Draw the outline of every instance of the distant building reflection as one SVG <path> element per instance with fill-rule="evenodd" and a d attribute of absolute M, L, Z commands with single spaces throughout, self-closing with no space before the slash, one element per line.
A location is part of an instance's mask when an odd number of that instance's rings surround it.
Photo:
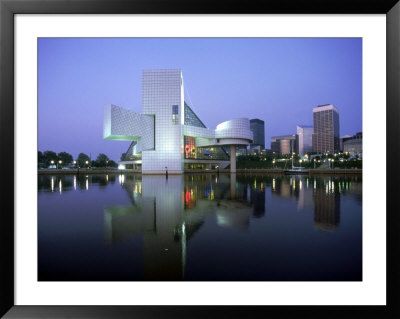
<path fill-rule="evenodd" d="M 341 178 L 329 177 L 290 176 L 277 179 L 274 178 L 272 182 L 272 194 L 286 199 L 294 198 L 297 202 L 297 209 L 302 210 L 309 207 L 314 207 L 314 226 L 318 229 L 324 231 L 333 231 L 340 225 L 340 197 L 342 192 L 349 191 L 349 184 L 351 187 L 351 181 L 342 182 Z M 359 192 L 361 195 L 361 187 Z M 359 182 L 357 185 L 361 185 Z"/>
<path fill-rule="evenodd" d="M 336 238 L 328 233 L 318 235 L 317 231 L 334 232 L 347 220 L 341 213 L 341 196 L 351 196 L 362 201 L 362 177 L 318 176 L 294 176 L 255 174 L 201 174 L 169 175 L 168 179 L 160 175 L 119 174 L 99 175 L 55 175 L 39 176 L 39 196 L 43 196 L 41 204 L 50 197 L 59 197 L 63 201 L 76 201 L 78 209 L 72 212 L 76 221 L 90 222 L 89 228 L 81 228 L 83 233 L 92 232 L 97 240 L 98 257 L 103 258 L 104 253 L 130 262 L 125 264 L 127 273 L 134 268 L 135 279 L 152 280 L 179 280 L 190 277 L 189 269 L 186 265 L 187 260 L 192 262 L 198 253 L 199 242 L 206 242 L 201 253 L 207 261 L 210 254 L 210 247 L 217 248 L 214 252 L 214 258 L 225 250 L 218 248 L 220 238 L 222 244 L 227 244 L 235 254 L 242 249 L 242 238 L 249 238 L 256 229 L 267 237 L 254 237 L 245 244 L 249 247 L 260 242 L 258 238 L 268 238 L 276 234 L 285 239 L 295 235 L 290 231 L 307 231 L 313 235 Z M 96 206 L 96 213 L 90 216 L 86 213 L 91 205 Z M 92 198 L 90 202 L 80 205 L 82 198 Z M 235 238 L 240 240 L 230 247 L 230 238 Z M 274 227 L 274 223 L 291 226 L 282 228 Z M 70 217 L 69 211 L 65 210 L 65 220 Z M 266 245 L 273 242 L 265 239 Z M 191 258 L 187 259 L 187 249 Z M 51 218 L 56 214 L 48 213 Z M 103 187 L 109 187 L 105 193 Z M 343 230 L 349 229 L 346 224 Z M 103 197 L 106 192 L 108 197 Z"/>
<path fill-rule="evenodd" d="M 330 232 L 335 230 L 339 226 L 340 222 L 340 194 L 337 188 L 337 182 L 329 177 L 317 181 L 317 186 L 313 193 L 314 203 L 314 224 L 316 228 L 321 230 Z"/>
<path fill-rule="evenodd" d="M 315 229 L 330 232 L 335 231 L 341 222 L 341 196 L 355 196 L 358 200 L 362 201 L 362 177 L 296 176 L 229 174 L 200 174 L 170 175 L 167 179 L 160 175 L 111 174 L 107 175 L 86 175 L 56 175 L 38 176 L 38 192 L 45 192 L 52 196 L 63 196 L 69 191 L 88 192 L 114 184 L 115 189 L 123 188 L 131 201 L 119 206 L 109 206 L 104 208 L 104 232 L 105 242 L 109 245 L 116 245 L 129 240 L 134 236 L 140 237 L 143 254 L 143 280 L 181 280 L 185 275 L 186 248 L 193 238 L 203 230 L 202 225 L 213 220 L 218 226 L 245 232 L 251 225 L 253 218 L 262 218 L 269 208 L 274 213 L 279 213 L 281 208 L 289 206 L 312 216 Z M 272 200 L 271 205 L 266 206 L 267 200 Z"/>
<path fill-rule="evenodd" d="M 74 190 L 88 190 L 91 184 L 96 185 L 102 188 L 106 187 L 109 183 L 114 184 L 117 175 L 113 174 L 107 175 L 94 175 L 90 174 L 88 175 L 84 174 L 76 175 L 64 174 L 66 175 L 38 175 L 38 191 L 48 192 L 47 191 L 53 192 L 57 192 L 62 193 Z"/>
<path fill-rule="evenodd" d="M 265 214 L 265 204 L 266 200 L 265 193 L 265 182 L 262 178 L 258 177 L 260 178 L 255 177 L 254 180 L 253 187 L 250 187 L 250 201 L 253 206 L 253 217 L 258 218 L 263 217 Z"/>
<path fill-rule="evenodd" d="M 273 178 L 272 185 L 272 193 L 273 195 L 277 195 L 280 197 L 289 199 L 294 198 L 298 198 L 299 194 L 299 181 L 300 177 L 296 176 L 283 176 L 280 178 Z"/>

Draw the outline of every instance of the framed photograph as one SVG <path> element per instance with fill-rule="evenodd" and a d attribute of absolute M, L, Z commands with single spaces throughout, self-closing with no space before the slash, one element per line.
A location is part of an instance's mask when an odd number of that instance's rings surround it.
<path fill-rule="evenodd" d="M 332 2 L 248 3 L 245 10 L 238 2 L 227 8 L 221 4 L 191 4 L 178 2 L 72 1 L 25 2 L 1 0 L 1 121 L 4 176 L 1 243 L 1 313 L 5 318 L 76 317 L 116 318 L 133 317 L 231 317 L 258 316 L 287 317 L 371 317 L 394 318 L 400 314 L 397 304 L 398 261 L 396 250 L 399 223 L 394 200 L 399 110 L 400 4 L 395 1 L 339 4 Z"/>

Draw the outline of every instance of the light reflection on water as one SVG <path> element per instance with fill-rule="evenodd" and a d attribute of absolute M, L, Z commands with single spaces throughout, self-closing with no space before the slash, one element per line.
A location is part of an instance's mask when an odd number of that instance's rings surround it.
<path fill-rule="evenodd" d="M 39 280 L 279 280 L 362 280 L 361 249 L 362 218 L 361 214 L 362 186 L 361 177 L 254 175 L 239 175 L 214 174 L 174 176 L 160 176 L 112 174 L 76 176 L 72 175 L 39 176 Z"/>

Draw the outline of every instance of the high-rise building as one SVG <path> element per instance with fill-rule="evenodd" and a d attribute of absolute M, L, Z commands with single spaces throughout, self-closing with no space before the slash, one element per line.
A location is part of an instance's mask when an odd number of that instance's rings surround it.
<path fill-rule="evenodd" d="M 142 76 L 142 113 L 137 113 L 111 104 L 104 107 L 103 138 L 109 140 L 116 140 L 135 141 L 128 149 L 128 159 L 120 161 L 120 165 L 132 165 L 136 168 L 141 168 L 143 174 L 173 173 L 180 174 L 186 169 L 226 168 L 229 163 L 231 172 L 236 172 L 236 146 L 241 145 L 247 146 L 253 139 L 253 134 L 250 129 L 250 122 L 248 118 L 238 118 L 221 123 L 214 129 L 208 129 L 192 109 L 185 101 L 184 94 L 184 84 L 181 70 L 144 70 Z"/>
<path fill-rule="evenodd" d="M 265 130 L 264 121 L 259 119 L 251 119 L 250 122 L 250 129 L 253 133 L 253 143 L 251 143 L 250 147 L 252 148 L 260 145 L 260 149 L 265 149 Z"/>
<path fill-rule="evenodd" d="M 282 136 L 275 136 L 271 137 L 271 151 L 277 153 L 285 155 L 294 153 L 295 151 L 297 154 L 296 139 L 296 135 L 286 135 Z"/>
<path fill-rule="evenodd" d="M 309 152 L 312 152 L 312 137 L 314 130 L 312 126 L 297 125 L 297 137 L 296 135 L 297 140 L 297 148 L 299 155 L 303 155 Z"/>
<path fill-rule="evenodd" d="M 314 108 L 313 107 L 313 112 L 314 132 L 312 140 L 312 145 L 313 152 L 322 153 L 332 153 L 340 151 L 339 124 L 339 113 L 335 106 L 331 104 L 327 104 L 325 105 L 320 105 Z"/>

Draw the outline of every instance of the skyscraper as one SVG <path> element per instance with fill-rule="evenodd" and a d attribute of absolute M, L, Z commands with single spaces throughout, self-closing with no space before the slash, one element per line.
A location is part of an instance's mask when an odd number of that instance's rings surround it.
<path fill-rule="evenodd" d="M 297 148 L 299 155 L 303 155 L 309 152 L 312 152 L 312 143 L 313 127 L 311 126 L 298 125 L 297 128 L 297 137 L 296 135 L 297 141 Z"/>
<path fill-rule="evenodd" d="M 327 104 L 325 105 L 320 105 L 314 108 L 313 107 L 313 112 L 314 132 L 312 140 L 312 148 L 313 152 L 324 153 L 332 153 L 340 151 L 339 124 L 339 113 L 335 106 L 331 104 Z"/>
<path fill-rule="evenodd" d="M 250 129 L 253 133 L 253 143 L 251 143 L 250 147 L 252 148 L 258 146 L 260 146 L 261 149 L 265 149 L 265 130 L 264 121 L 263 121 L 259 119 L 251 119 L 250 122 Z"/>

